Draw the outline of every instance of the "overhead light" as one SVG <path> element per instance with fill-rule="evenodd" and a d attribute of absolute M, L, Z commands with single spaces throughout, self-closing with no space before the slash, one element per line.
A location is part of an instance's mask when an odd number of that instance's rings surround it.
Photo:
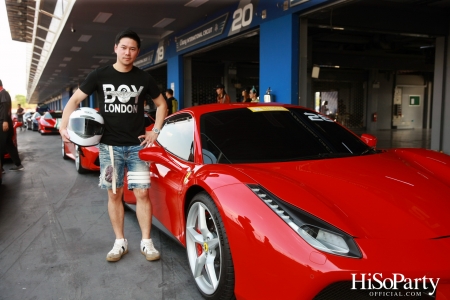
<path fill-rule="evenodd" d="M 71 48 L 70 51 L 75 52 L 79 52 L 81 49 L 81 47 L 75 47 L 75 46 Z"/>
<path fill-rule="evenodd" d="M 168 35 L 169 35 L 175 31 L 169 31 L 171 30 L 167 31 L 166 31 L 162 34 L 161 34 L 160 38 L 162 39 Z"/>
<path fill-rule="evenodd" d="M 153 27 L 162 28 L 166 27 L 168 25 L 174 21 L 176 20 L 172 18 L 164 18 L 158 22 L 157 23 L 153 25 Z"/>
<path fill-rule="evenodd" d="M 81 35 L 79 39 L 78 40 L 78 41 L 83 42 L 88 42 L 92 36 L 93 35 Z"/>
<path fill-rule="evenodd" d="M 116 59 L 118 57 L 114 56 L 108 56 L 100 55 L 96 55 L 92 57 L 95 59 L 108 59 L 108 60 L 112 59 Z"/>
<path fill-rule="evenodd" d="M 59 67 L 66 67 L 68 65 L 66 64 L 59 64 Z"/>
<path fill-rule="evenodd" d="M 94 18 L 93 22 L 100 23 L 105 23 L 112 15 L 112 13 L 107 13 L 101 12 Z"/>
<path fill-rule="evenodd" d="M 340 66 L 338 65 L 320 65 L 320 67 L 327 68 L 340 68 Z"/>
<path fill-rule="evenodd" d="M 318 65 L 314 65 L 312 69 L 312 73 L 311 77 L 314 78 L 319 78 L 320 68 Z"/>
<path fill-rule="evenodd" d="M 194 7 L 194 8 L 198 7 L 203 4 L 209 1 L 210 0 L 192 0 L 190 1 L 186 4 L 183 6 L 190 7 Z"/>
<path fill-rule="evenodd" d="M 139 37 L 142 39 L 156 39 L 158 40 L 162 37 L 159 35 L 143 34 L 138 33 Z"/>
<path fill-rule="evenodd" d="M 63 61 L 70 61 L 73 59 L 70 57 L 65 57 L 64 56 Z"/>

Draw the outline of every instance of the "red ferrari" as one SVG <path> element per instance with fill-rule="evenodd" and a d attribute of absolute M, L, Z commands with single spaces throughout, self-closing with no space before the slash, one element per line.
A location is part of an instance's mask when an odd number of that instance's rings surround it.
<path fill-rule="evenodd" d="M 62 111 L 52 111 L 48 112 L 45 112 L 38 120 L 38 130 L 42 135 L 52 133 L 59 133 L 59 124 L 62 117 Z"/>
<path fill-rule="evenodd" d="M 78 173 L 82 174 L 91 171 L 100 171 L 99 156 L 99 151 L 98 146 L 81 147 L 70 142 L 64 143 L 61 139 L 62 145 L 62 155 L 63 159 L 71 159 L 75 160 L 75 167 Z"/>
<path fill-rule="evenodd" d="M 154 223 L 185 247 L 192 275 L 199 290 L 206 299 L 345 299 L 373 299 L 377 297 L 416 299 L 450 299 L 450 156 L 426 149 L 395 149 L 384 151 L 375 149 L 376 137 L 365 134 L 360 138 L 329 118 L 309 109 L 291 105 L 249 104 L 213 104 L 188 108 L 167 117 L 156 143 L 140 152 L 141 159 L 148 162 L 152 181 L 149 193 L 153 205 Z M 132 207 L 136 200 L 131 191 L 125 190 L 123 202 Z"/>

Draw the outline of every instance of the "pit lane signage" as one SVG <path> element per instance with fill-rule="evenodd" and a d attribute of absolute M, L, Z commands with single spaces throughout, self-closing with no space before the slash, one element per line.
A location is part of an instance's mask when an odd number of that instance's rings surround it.
<path fill-rule="evenodd" d="M 221 34 L 222 34 L 228 17 L 228 13 L 227 13 L 187 33 L 176 38 L 176 48 L 177 52 L 190 47 L 194 45 L 205 41 Z"/>
<path fill-rule="evenodd" d="M 254 12 L 258 6 L 259 0 L 251 0 L 253 1 L 245 0 L 241 0 L 239 3 L 238 8 L 233 12 L 232 17 L 232 22 L 230 30 L 228 36 L 233 35 L 250 28 L 253 20 Z"/>
<path fill-rule="evenodd" d="M 134 66 L 139 67 L 139 68 L 145 65 L 151 64 L 153 62 L 154 54 L 154 50 L 153 50 L 149 52 L 148 53 L 141 56 L 135 61 Z"/>
<path fill-rule="evenodd" d="M 291 0 L 290 3 L 290 5 L 291 7 L 305 2 L 307 2 L 310 0 Z"/>

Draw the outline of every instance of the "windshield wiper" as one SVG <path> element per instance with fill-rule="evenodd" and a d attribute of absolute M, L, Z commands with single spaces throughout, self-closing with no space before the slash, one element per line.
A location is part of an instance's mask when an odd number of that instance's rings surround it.
<path fill-rule="evenodd" d="M 319 153 L 317 156 L 320 158 L 335 158 L 344 157 L 353 156 L 356 154 L 350 153 Z"/>
<path fill-rule="evenodd" d="M 360 156 L 368 154 L 372 154 L 376 153 L 376 150 L 371 148 L 369 148 L 365 150 L 359 154 Z"/>

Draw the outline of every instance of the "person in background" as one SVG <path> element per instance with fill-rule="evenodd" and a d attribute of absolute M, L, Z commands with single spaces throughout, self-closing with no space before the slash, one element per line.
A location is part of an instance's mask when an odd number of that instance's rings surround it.
<path fill-rule="evenodd" d="M 147 102 L 147 100 L 144 100 L 144 111 L 148 113 L 150 110 L 150 106 Z"/>
<path fill-rule="evenodd" d="M 250 102 L 254 103 L 258 103 L 259 101 L 257 94 L 257 91 L 255 87 L 253 86 L 249 93 L 250 98 Z"/>
<path fill-rule="evenodd" d="M 174 94 L 173 90 L 169 88 L 170 89 L 166 89 L 165 96 L 166 94 L 168 110 L 168 115 L 169 115 L 177 111 L 178 109 L 178 102 L 175 97 L 174 99 L 173 93 Z"/>
<path fill-rule="evenodd" d="M 12 120 L 11 115 L 11 98 L 9 93 L 3 88 L 3 84 L 0 79 L 0 122 L 1 126 L 0 133 L 0 157 L 2 168 L 2 173 L 4 173 L 4 154 L 9 153 L 11 158 L 15 165 L 16 166 L 9 169 L 15 171 L 23 170 L 24 168 L 21 163 L 17 148 L 13 141 L 14 129 Z"/>
<path fill-rule="evenodd" d="M 242 103 L 249 102 L 251 101 L 251 99 L 249 95 L 248 89 L 246 88 L 245 87 L 242 91 Z"/>
<path fill-rule="evenodd" d="M 100 171 L 99 187 L 106 189 L 108 194 L 108 212 L 115 236 L 115 241 L 112 249 L 106 256 L 106 261 L 113 262 L 120 260 L 122 256 L 128 252 L 128 242 L 124 235 L 124 209 L 122 201 L 125 167 L 128 171 L 128 189 L 132 190 L 136 198 L 136 213 L 141 232 L 140 252 L 150 261 L 160 259 L 160 253 L 156 250 L 150 237 L 152 217 L 152 204 L 150 200 L 148 190 L 150 186 L 150 173 L 147 164 L 139 158 L 139 151 L 155 142 L 162 127 L 167 111 L 166 103 L 153 77 L 148 73 L 133 65 L 139 54 L 141 39 L 136 33 L 130 30 L 121 31 L 116 37 L 114 48 L 117 58 L 114 64 L 101 67 L 96 69 L 89 74 L 65 106 L 59 131 L 64 142 L 69 142 L 69 136 L 67 130 L 70 114 L 78 108 L 80 104 L 85 98 L 94 93 L 98 95 L 100 112 L 104 120 L 104 132 L 99 145 Z M 144 104 L 145 99 L 152 101 L 156 106 L 156 117 L 152 131 L 145 131 Z M 114 104 L 122 105 L 126 109 L 116 109 Z M 123 86 L 133 90 L 132 94 Z"/>
<path fill-rule="evenodd" d="M 18 107 L 16 113 L 17 117 L 17 121 L 22 123 L 22 127 L 21 125 L 20 130 L 24 129 L 24 123 L 23 116 L 25 113 L 24 109 L 21 106 L 21 104 L 18 104 Z"/>
<path fill-rule="evenodd" d="M 329 112 L 328 105 L 328 101 L 323 101 L 323 103 L 320 109 L 320 113 L 324 115 L 328 115 L 328 110 Z"/>
<path fill-rule="evenodd" d="M 173 95 L 173 91 L 172 89 L 168 89 L 167 88 L 166 93 L 167 100 L 171 102 L 172 107 L 172 111 L 169 110 L 169 114 L 168 115 L 172 114 L 178 111 L 178 101 Z"/>
<path fill-rule="evenodd" d="M 226 92 L 223 84 L 217 84 L 215 90 L 216 88 L 217 96 L 217 103 L 221 103 L 222 104 L 226 103 L 230 103 L 230 98 L 228 94 Z"/>

